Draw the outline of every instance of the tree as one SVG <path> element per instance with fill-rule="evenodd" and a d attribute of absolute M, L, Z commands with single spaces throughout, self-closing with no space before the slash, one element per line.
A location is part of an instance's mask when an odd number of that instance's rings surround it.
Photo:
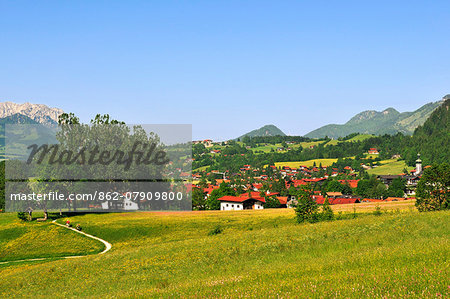
<path fill-rule="evenodd" d="M 220 208 L 220 201 L 217 200 L 220 198 L 227 195 L 232 196 L 236 196 L 236 194 L 234 190 L 228 185 L 224 182 L 223 181 L 219 188 L 212 191 L 209 197 L 206 202 L 206 205 L 209 210 L 219 210 Z"/>
<path fill-rule="evenodd" d="M 328 198 L 325 198 L 324 204 L 322 206 L 321 219 L 327 221 L 333 220 L 334 218 L 334 214 L 332 208 L 331 210 L 330 204 Z"/>
<path fill-rule="evenodd" d="M 343 185 L 337 181 L 336 180 L 332 180 L 328 182 L 326 189 L 327 192 L 342 192 L 343 190 Z"/>
<path fill-rule="evenodd" d="M 207 202 L 205 198 L 205 193 L 199 188 L 193 188 L 192 193 L 192 206 L 194 210 L 205 210 L 207 207 Z"/>
<path fill-rule="evenodd" d="M 265 194 L 264 192 L 265 202 L 266 200 L 264 207 L 267 208 L 280 208 L 281 205 L 280 204 L 279 200 L 274 196 L 267 196 L 266 192 Z"/>
<path fill-rule="evenodd" d="M 445 163 L 439 165 L 435 165 L 425 170 L 423 175 L 418 184 L 416 191 L 416 207 L 420 212 L 425 211 L 441 210 L 450 208 L 450 165 Z"/>
<path fill-rule="evenodd" d="M 304 185 L 294 191 L 297 200 L 297 204 L 295 208 L 297 222 L 299 223 L 308 222 L 312 223 L 317 222 L 321 219 L 319 219 L 318 207 L 317 203 L 312 199 L 313 189 L 308 185 Z"/>
<path fill-rule="evenodd" d="M 406 189 L 406 181 L 400 177 L 396 178 L 391 182 L 391 183 L 385 193 L 385 197 L 402 197 L 404 196 L 404 192 Z"/>

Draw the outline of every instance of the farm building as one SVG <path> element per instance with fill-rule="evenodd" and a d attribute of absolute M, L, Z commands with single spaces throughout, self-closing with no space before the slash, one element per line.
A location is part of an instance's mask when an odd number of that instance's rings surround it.
<path fill-rule="evenodd" d="M 253 209 L 257 210 L 258 209 L 263 209 L 263 203 L 265 203 L 265 198 L 261 197 L 258 192 L 252 192 L 250 196 L 245 193 L 238 196 L 224 196 L 218 199 L 220 202 L 220 210 L 236 210 Z M 258 193 L 257 195 L 252 193 Z"/>
<path fill-rule="evenodd" d="M 368 152 L 368 154 L 379 154 L 378 150 L 375 148 L 370 148 Z"/>

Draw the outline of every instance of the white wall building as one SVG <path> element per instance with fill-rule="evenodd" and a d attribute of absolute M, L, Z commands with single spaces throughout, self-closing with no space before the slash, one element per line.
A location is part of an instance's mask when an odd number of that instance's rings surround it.
<path fill-rule="evenodd" d="M 263 202 L 264 204 L 264 199 L 262 198 L 253 198 L 237 196 L 224 196 L 220 198 L 219 197 L 220 205 L 220 210 L 227 211 L 234 210 L 255 209 L 255 210 L 264 209 Z"/>

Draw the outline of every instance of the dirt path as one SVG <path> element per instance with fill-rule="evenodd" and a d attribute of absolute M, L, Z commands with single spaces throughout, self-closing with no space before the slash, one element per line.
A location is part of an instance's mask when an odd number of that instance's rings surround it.
<path fill-rule="evenodd" d="M 67 229 L 69 229 L 77 233 L 79 233 L 88 237 L 96 240 L 101 242 L 105 245 L 105 249 L 101 252 L 97 254 L 100 255 L 105 253 L 109 251 L 112 247 L 112 245 L 108 242 L 107 241 L 81 231 L 79 231 L 74 228 L 68 227 L 64 225 L 55 222 L 57 221 L 53 219 L 52 224 L 63 227 Z M 53 259 L 55 259 L 51 257 L 47 257 L 49 258 L 41 258 L 27 259 L 10 261 L 0 262 L 0 265 L 3 264 L 22 262 L 33 261 L 39 261 Z M 87 256 L 88 255 L 83 255 L 79 256 L 71 256 L 57 257 L 57 259 L 66 259 L 79 258 Z"/>

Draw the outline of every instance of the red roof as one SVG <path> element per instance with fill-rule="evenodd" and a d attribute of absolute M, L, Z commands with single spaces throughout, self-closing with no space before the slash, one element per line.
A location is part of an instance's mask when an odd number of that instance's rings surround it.
<path fill-rule="evenodd" d="M 358 198 L 335 198 L 331 200 L 330 199 L 330 204 L 342 204 L 359 203 L 360 201 L 360 199 Z"/>
<path fill-rule="evenodd" d="M 289 185 L 287 181 L 286 184 L 286 186 L 290 186 L 297 187 L 301 185 L 306 185 L 307 183 L 303 180 L 292 180 L 290 184 Z"/>
<path fill-rule="evenodd" d="M 325 198 L 323 196 L 319 195 L 315 195 L 312 197 L 316 202 L 318 204 L 323 204 L 325 202 Z"/>
<path fill-rule="evenodd" d="M 250 199 L 254 199 L 265 203 L 265 198 L 263 197 L 261 197 L 260 192 L 251 192 L 250 195 L 250 197 L 248 193 L 246 193 L 240 194 L 239 197 L 245 200 Z"/>
<path fill-rule="evenodd" d="M 401 197 L 389 197 L 384 200 L 389 201 L 394 201 L 405 200 L 405 198 Z"/>
<path fill-rule="evenodd" d="M 305 182 L 317 182 L 322 181 L 327 179 L 323 178 L 313 178 L 311 179 L 304 179 Z"/>
<path fill-rule="evenodd" d="M 358 184 L 359 180 L 338 180 L 341 184 L 345 185 L 347 182 L 351 188 L 356 188 Z"/>
<path fill-rule="evenodd" d="M 332 205 L 338 204 L 342 204 L 359 203 L 361 199 L 357 198 L 328 198 L 329 203 Z M 315 195 L 312 197 L 316 202 L 318 204 L 324 204 L 325 200 L 325 197 L 317 195 Z"/>
<path fill-rule="evenodd" d="M 208 194 L 209 194 L 214 190 L 219 188 L 221 186 L 214 186 L 210 185 L 208 188 L 204 188 L 203 192 L 207 193 Z"/>
<path fill-rule="evenodd" d="M 254 183 L 253 186 L 254 187 L 259 190 L 263 185 L 264 184 L 258 183 Z"/>
<path fill-rule="evenodd" d="M 287 204 L 287 197 L 277 197 L 278 201 L 279 199 L 280 204 L 285 205 L 283 204 Z"/>
<path fill-rule="evenodd" d="M 217 199 L 220 201 L 238 202 L 242 202 L 246 200 L 248 200 L 242 197 L 232 196 L 224 196 L 220 198 Z"/>

